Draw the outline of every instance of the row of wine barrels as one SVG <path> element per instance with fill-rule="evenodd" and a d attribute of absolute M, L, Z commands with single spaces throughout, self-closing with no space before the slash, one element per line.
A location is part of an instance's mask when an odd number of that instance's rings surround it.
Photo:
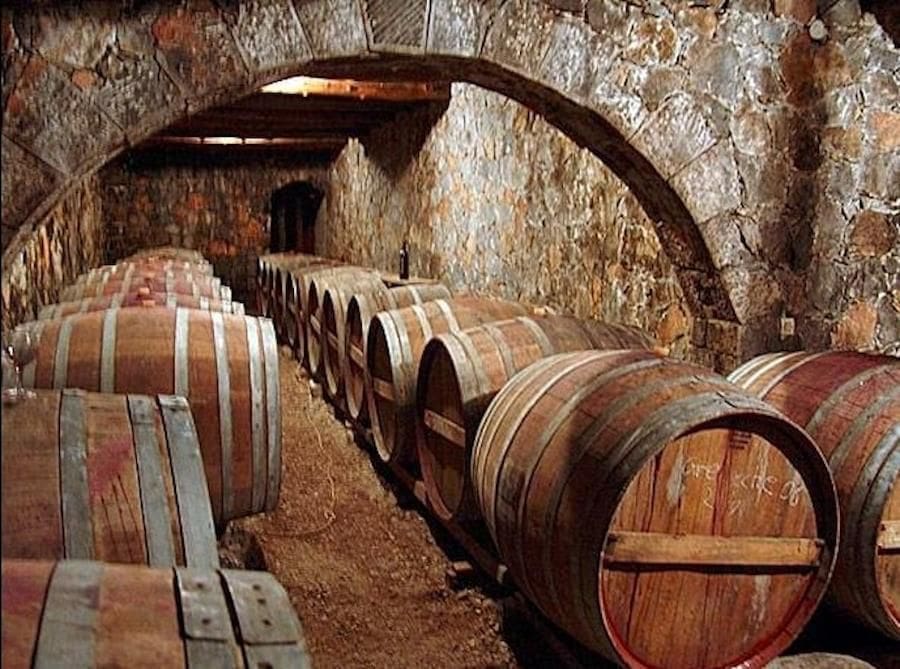
<path fill-rule="evenodd" d="M 379 312 L 371 319 L 366 348 L 366 363 L 368 371 L 367 395 L 373 438 L 380 457 L 387 462 L 410 463 L 415 457 L 414 428 L 416 375 L 423 348 L 432 337 L 447 332 L 468 328 L 487 322 L 528 315 L 529 309 L 520 303 L 464 295 L 447 301 L 441 299 L 398 309 Z"/>
<path fill-rule="evenodd" d="M 300 350 L 301 343 L 305 350 L 306 323 L 305 312 L 307 293 L 301 297 L 298 291 L 303 277 L 319 271 L 330 270 L 344 265 L 335 261 L 324 259 L 318 259 L 302 266 L 296 265 L 289 270 L 285 270 L 277 275 L 280 287 L 279 308 L 279 316 L 282 322 L 282 336 L 290 348 L 295 351 Z"/>
<path fill-rule="evenodd" d="M 113 564 L 85 560 L 49 561 L 3 559 L 2 564 L 2 665 L 10 669 L 38 669 L 50 667 L 158 667 L 187 669 L 193 667 L 304 669 L 311 665 L 303 630 L 284 588 L 269 573 L 226 569 L 162 568 Z"/>
<path fill-rule="evenodd" d="M 213 267 L 206 262 L 199 263 L 167 259 L 146 259 L 133 261 L 122 261 L 114 265 L 106 265 L 94 268 L 80 275 L 76 279 L 75 284 L 92 283 L 113 279 L 120 279 L 133 274 L 141 275 L 146 274 L 155 275 L 163 273 L 172 273 L 182 275 L 198 275 L 213 276 Z"/>
<path fill-rule="evenodd" d="M 834 608 L 892 639 L 900 640 L 900 462 L 900 359 L 848 352 L 798 353 L 765 354 L 733 371 L 730 380 L 763 399 L 806 429 L 824 453 L 834 478 L 840 502 L 842 525 L 841 545 L 828 598 Z"/>
<path fill-rule="evenodd" d="M 165 275 L 149 276 L 131 276 L 121 279 L 113 279 L 103 282 L 69 286 L 61 291 L 60 301 L 72 301 L 115 294 L 139 294 L 143 292 L 170 293 L 230 301 L 232 296 L 230 287 L 222 286 L 218 277 L 196 276 L 189 279 L 169 273 Z"/>
<path fill-rule="evenodd" d="M 184 308 L 130 308 L 71 315 L 63 319 L 33 322 L 20 326 L 40 332 L 35 359 L 23 368 L 23 382 L 29 387 L 60 389 L 70 387 L 103 392 L 182 395 L 190 401 L 198 433 L 215 519 L 219 526 L 231 519 L 275 508 L 280 487 L 281 467 L 281 419 L 277 344 L 271 320 Z"/>
<path fill-rule="evenodd" d="M 370 321 L 374 313 L 451 297 L 449 290 L 441 284 L 435 283 L 405 285 L 389 289 L 384 285 L 370 292 L 357 292 L 353 294 L 340 290 L 327 290 L 323 305 L 323 317 L 329 346 L 326 350 L 325 363 L 325 373 L 330 396 L 341 398 L 352 419 L 360 421 L 366 417 L 365 384 L 366 365 L 365 344 Z"/>
<path fill-rule="evenodd" d="M 542 359 L 515 375 L 493 399 L 476 436 L 471 465 L 476 500 L 499 553 L 519 588 L 553 621 L 591 649 L 624 666 L 682 669 L 701 667 L 761 667 L 787 647 L 805 625 L 823 595 L 834 563 L 838 530 L 837 498 L 825 459 L 804 431 L 772 408 L 708 370 L 640 350 L 565 353 Z"/>
<path fill-rule="evenodd" d="M 34 398 L 4 405 L 2 439 L 2 555 L 6 558 L 39 559 L 78 559 L 215 569 L 219 565 L 212 514 L 197 433 L 188 403 L 183 397 L 104 394 L 69 389 L 61 391 L 40 390 Z"/>
<path fill-rule="evenodd" d="M 206 258 L 198 251 L 184 248 L 169 246 L 162 246 L 143 249 L 128 256 L 125 260 L 164 259 L 179 260 L 198 263 L 207 262 Z"/>
<path fill-rule="evenodd" d="M 148 290 L 140 290 L 136 293 L 119 293 L 48 305 L 41 308 L 38 315 L 39 320 L 59 318 L 74 314 L 123 307 L 165 307 L 169 308 L 184 307 L 242 315 L 246 312 L 242 303 L 213 298 L 197 297 L 175 293 L 152 293 Z"/>
<path fill-rule="evenodd" d="M 564 352 L 594 349 L 649 349 L 657 345 L 653 338 L 636 328 L 562 316 L 525 317 L 485 324 L 469 329 L 436 335 L 425 347 L 419 364 L 416 394 L 416 417 L 418 458 L 428 499 L 436 514 L 443 519 L 466 522 L 478 517 L 469 476 L 469 462 L 477 430 L 486 409 L 499 390 L 518 372 L 541 358 Z"/>
<path fill-rule="evenodd" d="M 324 379 L 325 373 L 325 348 L 326 344 L 323 307 L 325 295 L 329 289 L 340 288 L 351 293 L 368 293 L 385 288 L 380 275 L 374 271 L 355 268 L 340 268 L 329 272 L 316 273 L 310 280 L 307 302 L 307 354 L 308 368 L 313 378 Z"/>

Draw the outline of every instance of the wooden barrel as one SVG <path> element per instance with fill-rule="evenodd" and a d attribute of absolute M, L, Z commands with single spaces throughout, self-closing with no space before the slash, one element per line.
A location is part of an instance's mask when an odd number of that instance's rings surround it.
<path fill-rule="evenodd" d="M 106 265 L 92 269 L 78 276 L 75 282 L 76 284 L 89 283 L 117 278 L 121 279 L 130 274 L 149 274 L 154 275 L 165 272 L 169 272 L 187 275 L 199 275 L 214 276 L 213 268 L 206 260 L 199 263 L 168 259 L 142 259 L 131 261 L 122 261 L 114 265 Z"/>
<path fill-rule="evenodd" d="M 23 368 L 23 381 L 27 387 L 48 388 L 76 387 L 89 391 L 181 395 L 190 401 L 201 446 L 215 520 L 220 525 L 230 519 L 275 508 L 280 487 L 281 467 L 281 419 L 277 344 L 270 320 L 183 308 L 126 308 L 72 315 L 62 319 L 33 322 L 19 326 L 41 331 L 35 359 Z"/>
<path fill-rule="evenodd" d="M 419 284 L 401 286 L 363 295 L 358 294 L 351 297 L 346 308 L 344 343 L 344 393 L 348 412 L 353 419 L 359 422 L 366 420 L 368 415 L 366 393 L 366 345 L 370 321 L 376 312 L 397 309 L 438 299 L 450 299 L 450 291 L 442 284 Z"/>
<path fill-rule="evenodd" d="M 198 251 L 184 248 L 169 246 L 144 249 L 128 256 L 125 260 L 150 259 L 166 259 L 181 260 L 193 262 L 206 262 L 206 258 Z"/>
<path fill-rule="evenodd" d="M 306 351 L 306 366 L 313 378 L 324 378 L 324 355 L 322 350 L 324 333 L 322 306 L 325 290 L 333 286 L 342 286 L 351 291 L 371 290 L 383 284 L 378 273 L 373 270 L 355 267 L 344 266 L 305 275 L 301 279 L 301 287 L 304 279 L 308 284 L 306 303 L 301 308 L 306 317 L 306 335 L 304 343 Z"/>
<path fill-rule="evenodd" d="M 841 544 L 828 599 L 835 609 L 895 640 L 900 640 L 900 472 L 900 360 L 892 357 L 845 352 L 807 353 L 809 352 L 766 354 L 752 360 L 733 372 L 730 379 L 781 411 L 806 429 L 824 453 L 834 477 L 841 507 L 842 529 Z"/>
<path fill-rule="evenodd" d="M 195 276 L 191 280 L 172 274 L 154 276 L 130 276 L 123 279 L 113 279 L 103 282 L 69 286 L 61 291 L 59 301 L 74 301 L 94 297 L 117 294 L 139 294 L 149 292 L 185 295 L 230 301 L 232 296 L 230 288 L 222 285 L 217 277 Z"/>
<path fill-rule="evenodd" d="M 235 667 L 283 669 L 308 669 L 310 662 L 303 630 L 285 590 L 270 573 L 225 569 L 159 568 L 82 560 L 52 561 L 2 560 L 2 665 L 9 669 L 39 669 L 43 667 L 159 667 L 185 669 L 191 667 Z"/>
<path fill-rule="evenodd" d="M 478 518 L 469 476 L 469 462 L 476 432 L 486 409 L 495 395 L 514 374 L 541 358 L 564 352 L 594 349 L 650 349 L 656 344 L 652 337 L 636 328 L 562 316 L 521 317 L 434 336 L 424 348 L 418 370 L 416 394 L 416 437 L 418 457 L 429 502 L 435 512 L 444 519 L 465 522 Z"/>
<path fill-rule="evenodd" d="M 285 291 L 287 279 L 290 270 L 296 267 L 303 267 L 313 264 L 318 264 L 318 259 L 314 256 L 309 256 L 302 254 L 295 254 L 284 253 L 276 255 L 272 260 L 271 293 L 270 302 L 277 335 L 281 338 L 285 337 L 284 321 L 285 299 Z"/>
<path fill-rule="evenodd" d="M 110 282 L 122 282 L 129 278 L 131 282 L 166 280 L 196 283 L 200 285 L 210 285 L 214 287 L 221 287 L 221 280 L 209 274 L 187 270 L 173 269 L 164 269 L 144 268 L 132 265 L 121 271 L 106 272 L 93 270 L 78 277 L 73 285 L 78 286 L 100 284 Z"/>
<path fill-rule="evenodd" d="M 418 305 L 377 313 L 370 322 L 366 348 L 368 410 L 377 451 L 384 461 L 408 464 L 415 460 L 415 389 L 418 366 L 424 346 L 432 336 L 490 322 L 529 314 L 528 308 L 518 303 L 471 296 L 465 296 L 447 300 L 437 300 Z"/>
<path fill-rule="evenodd" d="M 825 591 L 834 561 L 838 530 L 836 493 L 824 458 L 803 430 L 770 407 L 710 371 L 640 350 L 566 353 L 542 359 L 514 376 L 494 398 L 479 428 L 471 460 L 471 474 L 477 502 L 499 552 L 517 585 L 548 617 L 588 647 L 625 666 L 681 669 L 711 667 L 762 667 L 790 644 L 811 616 Z"/>
<path fill-rule="evenodd" d="M 318 259 L 303 265 L 295 265 L 281 273 L 280 278 L 282 295 L 281 318 L 283 326 L 282 337 L 292 349 L 296 350 L 299 342 L 305 339 L 305 320 L 301 321 L 302 308 L 305 304 L 305 297 L 301 300 L 298 293 L 299 277 L 311 272 L 343 266 L 340 262 L 327 259 Z"/>
<path fill-rule="evenodd" d="M 148 290 L 135 293 L 123 294 L 119 293 L 48 305 L 41 308 L 38 315 L 39 320 L 59 318 L 73 314 L 122 307 L 153 307 L 158 306 L 170 308 L 182 307 L 242 315 L 245 313 L 243 304 L 239 302 L 227 301 L 215 298 L 196 297 L 174 293 L 152 293 Z"/>
<path fill-rule="evenodd" d="M 95 559 L 104 561 L 207 568 L 219 567 L 213 519 L 198 438 L 189 405 L 183 397 L 103 394 L 67 389 L 62 391 L 38 390 L 35 398 L 3 405 L 2 458 L 2 555 L 6 558 L 51 559 Z"/>
<path fill-rule="evenodd" d="M 257 257 L 256 276 L 256 298 L 257 310 L 261 316 L 272 318 L 272 305 L 271 305 L 273 281 L 272 276 L 274 272 L 273 260 L 271 255 Z"/>

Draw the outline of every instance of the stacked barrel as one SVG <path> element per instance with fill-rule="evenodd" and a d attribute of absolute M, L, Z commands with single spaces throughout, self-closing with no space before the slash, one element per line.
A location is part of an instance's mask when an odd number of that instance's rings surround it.
<path fill-rule="evenodd" d="M 3 634 L 3 661 L 13 666 L 141 666 L 171 655 L 205 666 L 304 666 L 308 661 L 300 624 L 282 587 L 268 574 L 220 570 L 215 532 L 232 519 L 276 508 L 280 486 L 281 452 L 279 372 L 275 333 L 270 319 L 248 316 L 197 252 L 169 248 L 150 250 L 83 275 L 61 293 L 61 303 L 43 307 L 37 320 L 17 327 L 32 334 L 35 343 L 21 374 L 23 386 L 35 389 L 32 396 L 7 398 L 3 405 L 2 474 Z"/>
<path fill-rule="evenodd" d="M 630 327 L 559 315 L 526 304 L 474 295 L 453 295 L 441 284 L 391 278 L 374 270 L 310 256 L 278 254 L 260 260 L 259 303 L 283 323 L 276 328 L 341 417 L 349 420 L 383 462 L 422 495 L 426 508 L 458 537 L 466 537 L 505 564 L 514 583 L 544 615 L 588 648 L 620 664 L 643 667 L 761 666 L 784 650 L 804 627 L 825 593 L 837 555 L 839 531 L 838 503 L 828 463 L 807 433 L 786 415 L 709 370 L 670 359 L 648 334 Z"/>

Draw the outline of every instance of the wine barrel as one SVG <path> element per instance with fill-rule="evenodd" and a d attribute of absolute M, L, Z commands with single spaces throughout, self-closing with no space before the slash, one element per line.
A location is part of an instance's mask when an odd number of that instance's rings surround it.
<path fill-rule="evenodd" d="M 38 315 L 38 320 L 44 320 L 64 317 L 72 314 L 106 310 L 110 308 L 127 307 L 149 307 L 160 306 L 169 308 L 182 307 L 242 315 L 245 313 L 243 303 L 213 298 L 196 297 L 174 293 L 152 293 L 147 290 L 136 293 L 123 294 L 119 293 L 48 305 L 41 308 Z"/>
<path fill-rule="evenodd" d="M 274 271 L 273 260 L 272 254 L 258 257 L 256 269 L 256 287 L 257 291 L 256 298 L 257 309 L 261 316 L 272 318 L 272 307 L 271 303 L 272 295 L 272 275 Z"/>
<path fill-rule="evenodd" d="M 301 277 L 301 287 L 304 280 L 308 283 L 306 303 L 301 308 L 306 317 L 306 332 L 305 343 L 307 368 L 313 378 L 322 378 L 324 374 L 324 355 L 322 351 L 324 334 L 322 306 L 325 290 L 332 286 L 343 286 L 348 290 L 372 290 L 383 284 L 378 273 L 373 270 L 355 267 L 343 266 L 312 273 Z"/>
<path fill-rule="evenodd" d="M 450 291 L 442 284 L 419 284 L 386 288 L 379 292 L 353 295 L 347 304 L 344 331 L 344 394 L 348 412 L 355 421 L 362 422 L 367 418 L 366 383 L 366 345 L 369 326 L 372 316 L 377 312 L 401 308 L 434 300 L 450 298 Z"/>
<path fill-rule="evenodd" d="M 220 279 L 215 277 L 197 276 L 189 279 L 169 273 L 164 275 L 148 276 L 133 275 L 122 279 L 112 279 L 108 281 L 69 286 L 61 291 L 59 301 L 72 301 L 115 294 L 138 294 L 145 292 L 172 293 L 230 301 L 232 296 L 230 288 L 221 284 Z"/>
<path fill-rule="evenodd" d="M 27 387 L 48 388 L 75 387 L 90 391 L 182 395 L 190 401 L 199 437 L 215 520 L 220 525 L 234 518 L 275 508 L 280 487 L 281 465 L 281 419 L 277 345 L 271 320 L 181 308 L 127 308 L 72 315 L 62 319 L 32 322 L 21 326 L 40 332 L 35 359 L 23 368 L 23 382 Z"/>
<path fill-rule="evenodd" d="M 141 250 L 128 256 L 125 260 L 154 259 L 165 259 L 182 260 L 192 262 L 207 262 L 206 258 L 198 251 L 184 248 L 169 246 L 160 246 Z"/>
<path fill-rule="evenodd" d="M 156 275 L 162 273 L 172 273 L 182 275 L 190 275 L 213 276 L 213 268 L 207 261 L 200 263 L 167 259 L 144 259 L 132 261 L 121 261 L 114 265 L 106 265 L 94 268 L 78 276 L 75 281 L 76 285 L 112 279 L 123 279 L 126 275 L 137 274 L 145 274 Z"/>
<path fill-rule="evenodd" d="M 209 274 L 187 270 L 181 270 L 145 268 L 137 266 L 130 266 L 122 271 L 106 272 L 99 272 L 95 270 L 79 276 L 73 286 L 79 286 L 101 284 L 109 282 L 122 282 L 129 278 L 132 283 L 146 281 L 157 281 L 161 279 L 165 280 L 196 283 L 203 285 L 221 286 L 221 280 Z"/>
<path fill-rule="evenodd" d="M 476 500 L 500 555 L 518 586 L 548 617 L 589 648 L 624 666 L 681 669 L 711 667 L 762 667 L 790 644 L 811 616 L 825 591 L 834 561 L 838 533 L 837 498 L 825 460 L 808 436 L 787 418 L 710 371 L 640 350 L 564 353 L 540 360 L 514 376 L 493 399 L 476 436 L 470 467 Z"/>
<path fill-rule="evenodd" d="M 415 387 L 417 370 L 423 349 L 431 337 L 443 333 L 467 328 L 484 323 L 529 314 L 528 308 L 518 303 L 471 296 L 465 296 L 447 300 L 437 300 L 418 305 L 377 313 L 370 322 L 366 348 L 368 410 L 375 444 L 380 457 L 387 462 L 396 462 L 406 465 L 415 460 Z"/>
<path fill-rule="evenodd" d="M 161 568 L 78 560 L 52 561 L 2 560 L 2 665 L 9 669 L 39 669 L 43 667 L 159 667 L 184 669 L 190 667 L 236 667 L 282 669 L 305 669 L 311 666 L 303 630 L 285 590 L 270 573 L 225 569 Z"/>
<path fill-rule="evenodd" d="M 300 254 L 280 253 L 271 258 L 272 274 L 272 281 L 270 297 L 271 308 L 276 331 L 279 337 L 284 338 L 285 282 L 290 268 L 307 266 L 311 262 L 315 262 L 314 257 Z"/>
<path fill-rule="evenodd" d="M 189 405 L 183 397 L 103 394 L 68 389 L 61 391 L 39 390 L 33 398 L 3 405 L 2 458 L 2 555 L 6 558 L 51 559 L 96 559 L 104 561 L 211 568 L 219 566 L 213 519 L 197 434 Z"/>
<path fill-rule="evenodd" d="M 729 379 L 763 399 L 806 429 L 824 453 L 835 480 L 840 503 L 843 529 L 840 548 L 828 600 L 837 610 L 895 640 L 900 640 L 900 472 L 900 360 L 893 357 L 846 352 L 807 353 L 807 352 L 767 354 L 754 359 L 734 371 Z"/>
<path fill-rule="evenodd" d="M 469 461 L 476 433 L 485 411 L 495 395 L 514 374 L 541 358 L 563 352 L 596 349 L 650 349 L 656 344 L 652 337 L 636 328 L 562 316 L 521 317 L 434 336 L 424 348 L 418 370 L 416 394 L 416 437 L 418 457 L 429 502 L 436 514 L 447 521 L 468 522 L 478 517 L 469 477 Z"/>
<path fill-rule="evenodd" d="M 278 279 L 281 293 L 280 302 L 282 329 L 281 335 L 292 350 L 296 349 L 300 340 L 300 331 L 303 326 L 305 336 L 305 322 L 301 327 L 301 305 L 305 305 L 305 297 L 302 301 L 298 295 L 298 277 L 309 272 L 343 266 L 340 262 L 327 259 L 316 259 L 304 265 L 295 264 L 281 272 Z"/>

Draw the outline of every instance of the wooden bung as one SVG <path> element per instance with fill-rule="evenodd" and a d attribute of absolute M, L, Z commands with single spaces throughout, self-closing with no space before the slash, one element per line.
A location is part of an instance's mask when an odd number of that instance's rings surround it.
<path fill-rule="evenodd" d="M 733 372 L 729 379 L 766 401 L 806 429 L 824 453 L 835 481 L 841 509 L 842 530 L 841 543 L 828 600 L 833 608 L 894 640 L 900 640 L 900 462 L 900 360 L 891 357 L 848 352 L 796 353 L 769 354 L 755 358 Z"/>
<path fill-rule="evenodd" d="M 304 343 L 306 350 L 306 365 L 312 377 L 321 380 L 324 376 L 324 356 L 322 351 L 324 334 L 322 304 L 326 289 L 332 286 L 342 286 L 347 290 L 370 290 L 380 285 L 384 285 L 378 273 L 371 269 L 343 266 L 306 275 L 301 279 L 308 284 L 306 303 L 302 308 L 306 318 L 306 338 Z"/>
<path fill-rule="evenodd" d="M 136 273 L 120 278 L 112 278 L 106 281 L 69 286 L 61 291 L 59 301 L 71 301 L 116 294 L 130 295 L 145 292 L 172 293 L 213 299 L 232 300 L 230 287 L 222 286 L 219 278 L 202 275 L 196 275 L 191 278 L 186 278 L 173 273 L 166 273 L 152 276 Z"/>
<path fill-rule="evenodd" d="M 569 352 L 541 359 L 514 376 L 493 399 L 477 432 L 470 465 L 476 501 L 500 555 L 518 587 L 550 619 L 589 648 L 624 666 L 693 669 L 720 667 L 762 667 L 788 647 L 810 618 L 824 593 L 834 563 L 838 530 L 837 499 L 826 461 L 809 437 L 789 419 L 709 370 L 639 350 Z"/>
<path fill-rule="evenodd" d="M 127 257 L 125 260 L 156 259 L 164 259 L 181 260 L 195 262 L 206 262 L 206 259 L 199 251 L 171 246 L 164 246 L 151 248 L 141 250 Z"/>
<path fill-rule="evenodd" d="M 519 371 L 541 358 L 564 352 L 593 349 L 651 349 L 656 343 L 653 338 L 636 328 L 562 316 L 524 317 L 480 325 L 473 328 L 437 335 L 425 346 L 418 368 L 416 395 L 416 439 L 423 480 L 430 504 L 437 515 L 446 520 L 466 522 L 479 518 L 469 478 L 469 461 L 477 429 L 490 402 L 507 381 Z"/>
<path fill-rule="evenodd" d="M 447 300 L 439 300 L 378 313 L 371 319 L 366 347 L 368 413 L 371 421 L 373 436 L 379 456 L 386 462 L 395 462 L 407 465 L 415 461 L 415 401 L 417 368 L 425 345 L 433 336 L 490 322 L 529 314 L 529 310 L 524 304 L 474 296 L 463 296 Z"/>
<path fill-rule="evenodd" d="M 396 309 L 440 299 L 450 299 L 450 291 L 441 284 L 419 284 L 394 287 L 371 293 L 353 295 L 347 304 L 344 331 L 344 350 L 343 357 L 344 395 L 348 412 L 352 418 L 358 422 L 365 422 L 368 417 L 366 391 L 366 345 L 370 321 L 375 314 L 381 311 Z"/>
<path fill-rule="evenodd" d="M 219 567 L 212 513 L 197 433 L 189 405 L 183 397 L 105 394 L 68 390 L 39 390 L 34 398 L 3 404 L 2 446 L 2 554 L 6 558 L 41 559 L 92 559 L 159 566 Z"/>
<path fill-rule="evenodd" d="M 182 308 L 127 308 L 71 315 L 63 319 L 32 322 L 19 326 L 41 332 L 35 359 L 23 368 L 23 383 L 28 387 L 59 389 L 73 387 L 91 391 L 182 395 L 190 401 L 200 442 L 215 520 L 220 526 L 233 518 L 274 509 L 278 498 L 281 473 L 281 419 L 277 344 L 270 320 Z"/>
<path fill-rule="evenodd" d="M 38 315 L 38 320 L 44 320 L 64 317 L 72 314 L 106 310 L 110 308 L 127 307 L 162 307 L 171 308 L 182 307 L 242 315 L 246 312 L 242 303 L 214 298 L 196 297 L 174 293 L 152 293 L 148 290 L 140 290 L 136 293 L 123 294 L 119 293 L 48 305 L 41 308 Z"/>
<path fill-rule="evenodd" d="M 282 669 L 309 669 L 310 660 L 303 629 L 285 590 L 270 573 L 255 571 L 205 568 L 159 568 L 82 560 L 46 561 L 2 559 L 2 663 L 5 669 L 39 669 L 47 667 L 157 667 L 187 669 L 194 667 L 235 667 Z"/>

